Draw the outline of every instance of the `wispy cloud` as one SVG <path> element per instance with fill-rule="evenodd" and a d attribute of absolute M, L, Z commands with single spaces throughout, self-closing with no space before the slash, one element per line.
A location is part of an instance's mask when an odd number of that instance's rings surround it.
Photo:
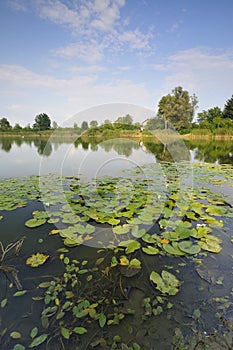
<path fill-rule="evenodd" d="M 63 121 L 64 116 L 72 115 L 80 110 L 89 108 L 95 105 L 116 102 L 129 103 L 145 105 L 145 101 L 150 101 L 151 97 L 144 83 L 136 83 L 128 79 L 114 79 L 113 77 L 106 82 L 100 82 L 97 76 L 91 72 L 84 74 L 77 71 L 71 78 L 59 79 L 49 75 L 38 74 L 31 71 L 20 66 L 4 65 L 0 65 L 0 86 L 5 86 L 9 87 L 8 97 L 15 100 L 15 110 L 18 104 L 27 104 L 27 108 L 25 108 L 28 118 L 32 117 L 36 113 L 41 112 L 38 107 L 50 114 L 55 115 L 58 122 Z M 19 122 L 25 118 L 25 113 L 18 108 Z M 14 111 L 14 106 L 2 105 L 2 109 Z M 35 107 L 35 99 L 37 99 L 37 104 Z M 98 69 L 93 66 L 93 70 Z M 39 101 L 37 98 L 39 95 Z"/>
<path fill-rule="evenodd" d="M 180 51 L 175 54 L 170 56 L 164 66 L 166 73 L 165 82 L 163 88 L 164 91 L 171 91 L 174 87 L 179 85 L 205 99 L 207 105 L 203 106 L 200 100 L 200 107 L 203 108 L 210 107 L 214 105 L 222 105 L 223 96 L 227 97 L 232 95 L 233 67 L 233 59 L 232 52 L 217 53 L 203 48 L 192 48 L 192 49 Z"/>
<path fill-rule="evenodd" d="M 50 21 L 56 24 L 66 26 L 72 33 L 72 41 L 66 45 L 53 50 L 53 54 L 60 57 L 71 58 L 77 58 L 88 63 L 100 61 L 106 56 L 107 52 L 114 52 L 121 51 L 125 45 L 137 53 L 147 52 L 152 50 L 152 46 L 151 42 L 153 38 L 153 34 L 151 29 L 145 30 L 141 30 L 138 28 L 128 30 L 129 19 L 121 17 L 121 10 L 125 5 L 125 0 L 85 0 L 65 2 L 60 0 L 41 0 L 37 1 L 27 0 L 22 0 L 19 4 L 18 0 L 11 0 L 11 6 L 15 5 L 16 10 L 21 10 L 20 3 L 24 10 L 32 11 L 42 18 Z"/>

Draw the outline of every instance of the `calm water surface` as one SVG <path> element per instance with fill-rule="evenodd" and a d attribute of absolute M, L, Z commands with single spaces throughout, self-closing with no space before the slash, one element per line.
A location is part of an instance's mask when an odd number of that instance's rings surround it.
<path fill-rule="evenodd" d="M 67 176 L 75 176 L 79 174 L 87 174 L 94 177 L 108 174 L 118 176 L 123 169 L 127 169 L 139 165 L 162 161 L 174 161 L 185 160 L 193 162 L 198 161 L 225 164 L 233 164 L 233 141 L 191 141 L 184 143 L 182 141 L 174 144 L 171 148 L 165 149 L 165 145 L 146 141 L 144 143 L 125 139 L 115 139 L 97 143 L 93 141 L 92 143 L 81 142 L 78 138 L 74 143 L 53 142 L 37 139 L 12 138 L 0 137 L 0 177 L 9 177 L 29 175 L 36 175 L 44 173 L 58 173 Z"/>

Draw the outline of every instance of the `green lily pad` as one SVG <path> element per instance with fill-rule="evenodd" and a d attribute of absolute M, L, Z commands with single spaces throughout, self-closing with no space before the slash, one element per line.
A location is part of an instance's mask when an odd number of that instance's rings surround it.
<path fill-rule="evenodd" d="M 28 228 L 33 228 L 38 227 L 46 223 L 46 219 L 44 218 L 39 219 L 33 218 L 34 219 L 30 219 L 25 222 L 25 226 L 30 227 Z"/>
<path fill-rule="evenodd" d="M 179 290 L 178 287 L 180 284 L 179 280 L 172 274 L 169 272 L 165 270 L 163 270 L 161 274 L 161 277 L 157 272 L 153 271 L 151 272 L 150 276 L 150 280 L 156 285 L 156 289 L 157 289 L 163 293 L 166 294 L 172 295 L 176 295 L 177 294 Z"/>
<path fill-rule="evenodd" d="M 129 232 L 130 228 L 131 227 L 127 224 L 123 225 L 119 225 L 112 228 L 113 233 L 117 234 L 118 235 L 125 234 Z"/>
<path fill-rule="evenodd" d="M 222 249 L 221 245 L 220 245 L 222 241 L 218 237 L 210 235 L 207 235 L 207 236 L 198 241 L 198 245 L 199 245 L 201 249 L 209 251 L 213 253 L 219 253 Z"/>
<path fill-rule="evenodd" d="M 37 267 L 44 264 L 47 260 L 49 257 L 50 256 L 41 253 L 38 253 L 34 254 L 26 260 L 26 264 L 31 266 L 32 267 Z"/>
<path fill-rule="evenodd" d="M 179 242 L 178 245 L 179 249 L 184 252 L 188 254 L 195 254 L 199 253 L 201 249 L 199 245 L 194 244 L 190 241 L 181 241 L 183 242 Z"/>
<path fill-rule="evenodd" d="M 143 247 L 142 250 L 143 252 L 149 255 L 155 255 L 159 253 L 159 251 L 156 247 L 150 246 L 146 246 L 148 247 Z"/>
<path fill-rule="evenodd" d="M 185 252 L 179 249 L 178 244 L 177 242 L 172 242 L 172 244 L 163 244 L 162 246 L 164 250 L 168 253 L 172 255 L 179 256 L 184 256 L 185 254 Z"/>
<path fill-rule="evenodd" d="M 125 254 L 129 254 L 139 249 L 141 245 L 138 241 L 134 240 L 127 240 L 129 241 L 124 241 L 120 242 L 120 244 L 119 245 L 126 248 L 125 252 L 127 253 Z"/>

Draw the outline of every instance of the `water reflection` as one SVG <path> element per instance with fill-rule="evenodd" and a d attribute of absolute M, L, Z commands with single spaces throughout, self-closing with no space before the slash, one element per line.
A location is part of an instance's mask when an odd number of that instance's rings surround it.
<path fill-rule="evenodd" d="M 0 161 L 4 166 L 4 170 L 2 166 L 1 176 L 12 176 L 12 172 L 16 172 L 17 176 L 34 174 L 38 173 L 40 159 L 44 159 L 48 158 L 47 166 L 49 171 L 53 171 L 52 166 L 53 160 L 63 156 L 69 147 L 69 161 L 66 172 L 68 175 L 71 170 L 71 163 L 80 162 L 81 157 L 86 157 L 86 155 L 92 153 L 94 158 L 101 160 L 110 157 L 119 156 L 141 162 L 168 161 L 200 161 L 224 164 L 233 164 L 233 140 L 226 141 L 206 140 L 198 140 L 184 141 L 181 139 L 175 139 L 168 142 L 163 142 L 155 141 L 150 138 L 138 139 L 134 140 L 118 138 L 102 141 L 104 140 L 96 138 L 88 139 L 81 139 L 76 135 L 75 139 L 56 139 L 48 141 L 39 137 L 35 138 L 21 137 L 14 138 L 10 137 L 0 137 Z"/>
<path fill-rule="evenodd" d="M 188 149 L 194 151 L 194 159 L 197 160 L 206 162 L 210 163 L 229 164 L 233 164 L 233 142 L 230 140 L 226 141 L 218 140 L 219 141 L 213 140 L 193 140 L 191 141 L 186 141 L 186 145 Z"/>

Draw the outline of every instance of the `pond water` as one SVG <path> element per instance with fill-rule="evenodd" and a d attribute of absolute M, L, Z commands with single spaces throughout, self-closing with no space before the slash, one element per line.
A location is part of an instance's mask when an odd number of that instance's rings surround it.
<path fill-rule="evenodd" d="M 88 143 L 75 137 L 72 141 L 0 138 L 0 145 L 0 195 L 0 259 L 0 348 L 4 350 L 43 349 L 134 349 L 166 350 L 171 349 L 232 349 L 233 291 L 232 285 L 233 199 L 233 142 L 174 141 L 165 145 L 144 140 L 115 139 Z M 38 267 L 31 267 L 27 259 L 38 253 Z"/>
<path fill-rule="evenodd" d="M 60 172 L 64 175 L 69 176 L 75 175 L 77 171 L 91 174 L 93 170 L 101 168 L 101 172 L 118 175 L 115 172 L 134 166 L 152 162 L 181 160 L 196 161 L 225 164 L 233 164 L 233 141 L 215 141 L 211 140 L 178 142 L 175 146 L 177 150 L 177 155 L 172 156 L 169 149 L 164 151 L 164 144 L 145 140 L 144 142 L 125 139 L 113 139 L 106 141 L 98 141 L 94 140 L 90 143 L 84 141 L 75 136 L 72 141 L 47 141 L 42 139 L 22 138 L 23 137 L 15 138 L 0 137 L 0 162 L 1 166 L 0 177 L 6 177 L 32 175 L 37 175 L 43 170 L 45 173 Z"/>

